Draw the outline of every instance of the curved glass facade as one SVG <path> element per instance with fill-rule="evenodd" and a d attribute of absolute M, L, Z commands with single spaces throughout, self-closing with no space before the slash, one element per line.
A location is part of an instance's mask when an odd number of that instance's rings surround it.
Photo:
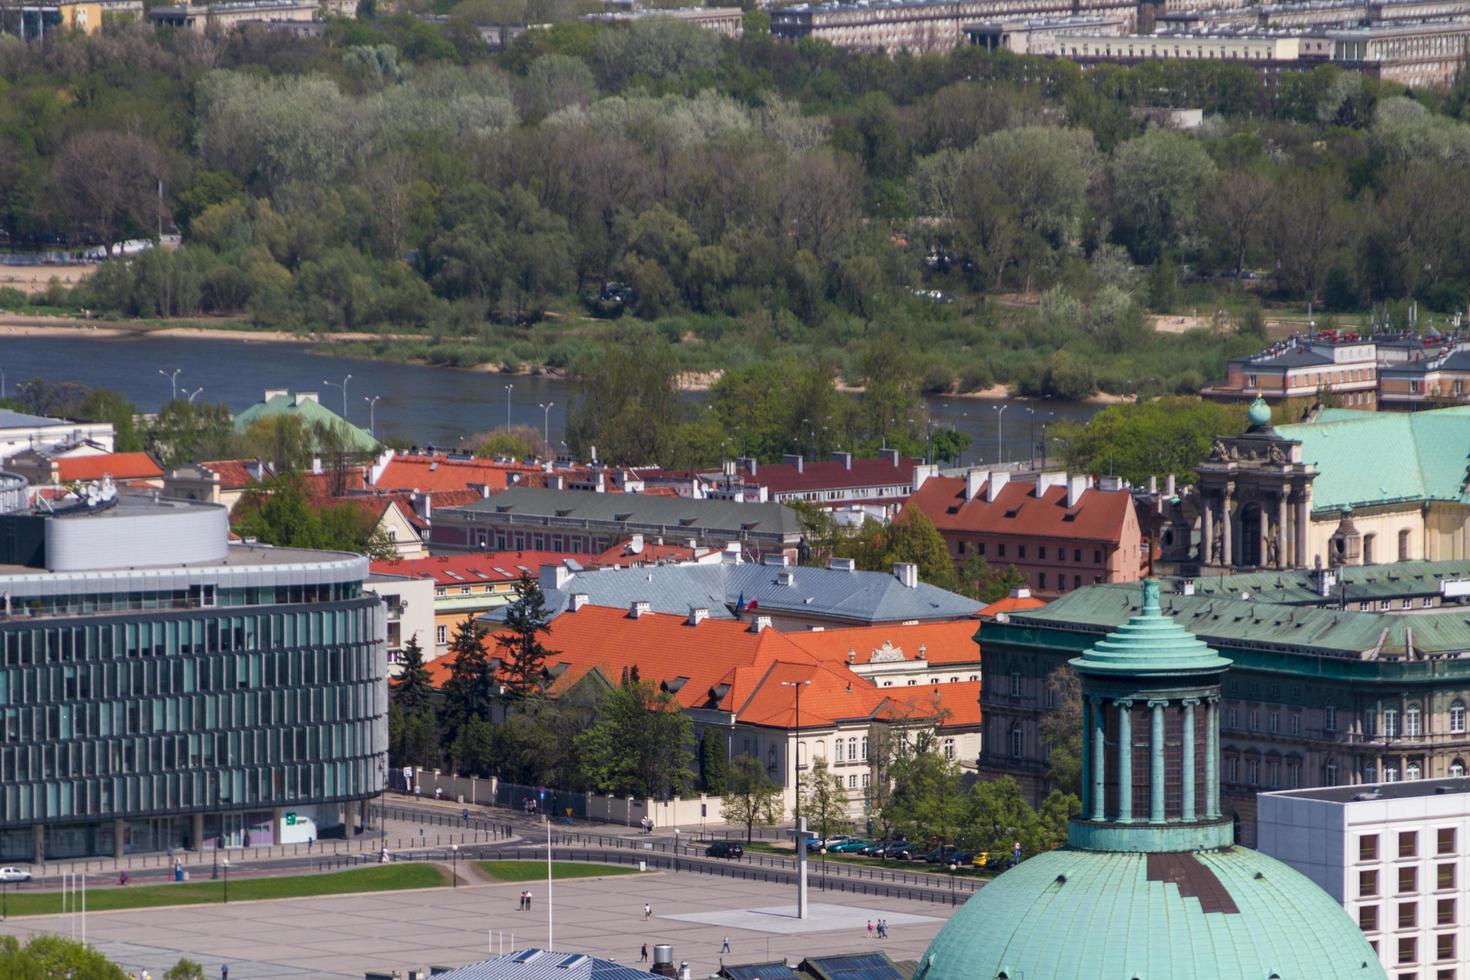
<path fill-rule="evenodd" d="M 206 839 L 248 843 L 249 829 L 279 822 L 270 813 L 367 799 L 381 791 L 387 738 L 383 606 L 376 596 L 361 592 L 360 581 L 303 585 L 299 567 L 288 586 L 269 582 L 281 573 L 266 567 L 251 589 L 229 590 L 206 586 L 186 595 L 121 589 L 72 603 L 54 596 L 32 604 L 7 592 L 6 613 L 0 619 L 0 858 L 35 858 L 36 844 L 52 833 L 46 854 L 118 853 L 144 849 L 175 844 L 199 847 Z"/>

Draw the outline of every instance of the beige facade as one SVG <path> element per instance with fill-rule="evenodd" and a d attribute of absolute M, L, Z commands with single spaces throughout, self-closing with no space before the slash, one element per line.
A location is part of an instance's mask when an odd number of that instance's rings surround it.
<path fill-rule="evenodd" d="M 1211 36 L 1177 35 L 1135 35 L 1120 37 L 1087 33 L 1063 33 L 1056 34 L 1056 53 L 1067 58 L 1136 60 L 1145 59 L 1166 59 L 1276 62 L 1297 60 L 1298 56 L 1298 39 L 1294 37 Z"/>
<path fill-rule="evenodd" d="M 1034 18 L 1096 15 L 1114 13 L 1126 16 L 1130 30 L 1135 18 L 1136 5 L 1118 0 L 951 0 L 947 2 L 927 2 L 923 0 L 901 0 L 887 3 L 801 4 L 772 11 L 771 33 L 788 41 L 809 37 L 827 41 L 837 47 L 894 54 L 904 50 L 915 54 L 945 52 L 962 42 L 967 26 L 1000 18 Z"/>
<path fill-rule="evenodd" d="M 306 23 L 317 19 L 322 6 L 313 2 L 297 2 L 293 0 L 246 0 L 241 2 L 200 5 L 193 4 L 152 8 L 147 14 L 149 21 L 157 26 L 203 32 L 209 28 L 227 31 L 247 23 Z"/>
<path fill-rule="evenodd" d="M 1381 25 L 1355 31 L 1329 32 L 1326 37 L 1332 44 L 1331 61 L 1352 64 L 1369 68 L 1380 78 L 1413 87 L 1441 88 L 1450 84 L 1463 64 L 1467 42 L 1470 38 L 1470 19 L 1440 19 L 1415 23 Z"/>

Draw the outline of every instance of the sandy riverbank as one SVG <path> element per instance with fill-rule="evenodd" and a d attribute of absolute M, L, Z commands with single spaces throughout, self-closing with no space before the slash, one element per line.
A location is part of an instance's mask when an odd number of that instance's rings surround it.
<path fill-rule="evenodd" d="M 305 344 L 368 341 L 399 338 L 395 336 L 365 333 L 300 334 L 288 331 L 235 328 L 227 326 L 162 326 L 149 323 L 81 319 L 0 313 L 0 336 L 17 337 L 92 337 L 96 338 L 149 337 L 180 339 L 204 339 Z"/>

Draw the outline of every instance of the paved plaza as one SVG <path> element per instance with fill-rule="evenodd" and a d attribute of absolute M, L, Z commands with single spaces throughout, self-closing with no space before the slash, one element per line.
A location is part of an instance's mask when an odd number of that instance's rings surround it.
<path fill-rule="evenodd" d="M 270 980 L 363 977 L 365 971 L 463 964 L 485 958 L 493 950 L 547 945 L 546 882 L 540 881 L 359 895 L 97 913 L 87 915 L 86 939 L 130 972 L 150 971 L 155 980 L 183 954 L 202 962 L 213 979 L 228 962 L 231 980 Z M 805 923 L 795 919 L 792 887 L 695 874 L 647 873 L 561 881 L 554 883 L 555 949 L 582 952 L 629 963 L 636 962 L 641 944 L 671 943 L 675 961 L 688 961 L 695 977 L 712 974 L 721 965 L 720 943 L 728 935 L 733 951 L 722 960 L 738 963 L 880 948 L 896 960 L 918 958 L 952 911 L 950 906 L 812 891 L 812 915 Z M 44 931 L 68 936 L 81 931 L 76 918 L 40 917 L 4 922 L 0 932 L 25 936 Z M 866 938 L 866 921 L 886 917 L 892 934 L 886 942 Z M 532 911 L 517 911 L 518 896 L 525 887 L 533 892 Z M 644 921 L 643 904 L 652 906 L 652 919 Z"/>

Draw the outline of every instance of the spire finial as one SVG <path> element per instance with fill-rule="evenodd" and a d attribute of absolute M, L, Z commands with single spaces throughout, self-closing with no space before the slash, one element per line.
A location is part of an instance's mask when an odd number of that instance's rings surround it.
<path fill-rule="evenodd" d="M 1160 585 L 1158 579 L 1150 577 L 1143 581 L 1143 614 L 1156 616 L 1161 615 L 1160 595 Z"/>

